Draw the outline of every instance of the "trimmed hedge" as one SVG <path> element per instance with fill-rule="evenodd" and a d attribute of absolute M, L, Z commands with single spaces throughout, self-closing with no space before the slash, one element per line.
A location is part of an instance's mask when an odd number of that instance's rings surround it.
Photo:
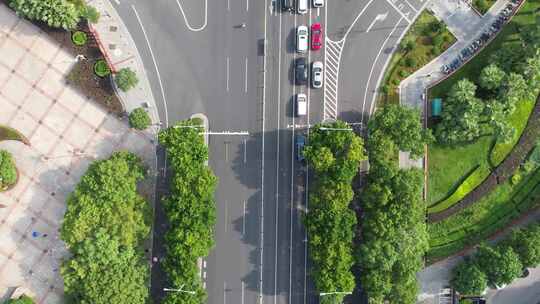
<path fill-rule="evenodd" d="M 5 150 L 0 150 L 0 191 L 4 191 L 17 182 L 17 171 L 11 153 Z"/>
<path fill-rule="evenodd" d="M 452 194 L 447 198 L 439 202 L 432 206 L 427 209 L 428 214 L 442 211 L 448 208 L 463 199 L 466 195 L 477 187 L 488 177 L 491 172 L 489 168 L 481 165 L 479 165 L 471 172 Z"/>

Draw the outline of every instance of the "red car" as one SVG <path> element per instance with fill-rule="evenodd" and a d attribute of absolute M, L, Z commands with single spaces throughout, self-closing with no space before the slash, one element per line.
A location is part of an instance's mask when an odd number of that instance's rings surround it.
<path fill-rule="evenodd" d="M 311 46 L 312 50 L 318 50 L 321 48 L 322 44 L 322 27 L 320 23 L 313 23 L 311 27 Z"/>

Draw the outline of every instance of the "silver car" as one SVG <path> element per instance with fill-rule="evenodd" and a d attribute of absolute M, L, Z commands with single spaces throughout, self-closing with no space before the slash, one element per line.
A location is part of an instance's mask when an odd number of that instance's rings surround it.
<path fill-rule="evenodd" d="M 321 88 L 323 83 L 323 63 L 319 61 L 315 61 L 312 65 L 312 78 L 311 76 L 312 82 L 312 87 L 315 88 Z"/>

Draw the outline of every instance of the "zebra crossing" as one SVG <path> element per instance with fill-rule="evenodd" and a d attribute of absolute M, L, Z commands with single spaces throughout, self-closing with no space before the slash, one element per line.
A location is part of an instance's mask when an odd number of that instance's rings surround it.
<path fill-rule="evenodd" d="M 325 72 L 324 93 L 323 118 L 324 120 L 331 119 L 336 119 L 338 114 L 338 95 L 339 73 L 340 61 L 344 43 L 344 40 L 336 42 L 328 39 L 326 41 L 326 49 L 324 61 L 325 61 L 325 67 L 324 74 Z"/>

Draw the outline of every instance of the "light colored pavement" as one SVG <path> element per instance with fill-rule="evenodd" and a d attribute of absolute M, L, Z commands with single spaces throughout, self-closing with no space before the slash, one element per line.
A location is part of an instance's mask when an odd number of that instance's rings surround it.
<path fill-rule="evenodd" d="M 155 153 L 152 134 L 132 131 L 125 121 L 121 121 L 95 103 L 65 85 L 65 76 L 75 61 L 73 57 L 48 38 L 46 34 L 26 21 L 19 18 L 4 5 L 0 5 L 0 104 L 1 112 L 0 123 L 17 129 L 30 140 L 31 146 L 26 146 L 19 142 L 5 141 L 0 143 L 0 148 L 10 151 L 14 156 L 19 173 L 19 181 L 13 189 L 0 194 L 0 204 L 7 206 L 0 209 L 0 300 L 16 287 L 22 286 L 40 303 L 62 303 L 63 283 L 59 273 L 60 262 L 67 254 L 65 246 L 59 239 L 58 229 L 65 211 L 65 200 L 93 159 L 107 157 L 112 151 L 120 149 L 129 150 L 142 156 L 154 175 Z M 153 195 L 153 185 L 145 183 L 143 190 L 146 195 Z"/>
<path fill-rule="evenodd" d="M 428 64 L 417 71 L 401 82 L 400 87 L 400 104 L 419 109 L 423 115 L 424 111 L 424 102 L 426 88 L 438 82 L 446 76 L 441 71 L 441 67 L 446 64 L 450 64 L 454 59 L 458 57 L 462 49 L 467 47 L 488 28 L 489 28 L 500 12 L 511 1 L 507 0 L 498 0 L 494 5 L 479 21 L 471 15 L 472 9 L 462 4 L 460 10 L 453 6 L 454 1 L 440 0 L 432 0 L 428 7 L 436 12 L 436 16 L 442 19 L 452 32 L 458 34 L 456 43 L 443 53 Z M 423 159 L 413 160 L 409 158 L 408 153 L 400 152 L 399 161 L 402 168 L 416 167 L 421 168 L 423 165 Z M 469 20 L 470 23 L 466 22 L 462 23 L 459 21 Z"/>
<path fill-rule="evenodd" d="M 166 113 L 158 113 L 151 87 L 139 53 L 134 42 L 125 25 L 112 5 L 109 0 L 91 0 L 87 3 L 93 6 L 99 11 L 101 16 L 98 23 L 90 25 L 99 38 L 99 42 L 103 52 L 106 52 L 109 63 L 112 67 L 113 71 L 117 71 L 123 68 L 130 68 L 137 73 L 139 81 L 137 86 L 127 92 L 117 90 L 117 94 L 124 105 L 125 109 L 128 113 L 134 109 L 140 107 L 146 107 L 154 123 L 161 121 L 159 117 L 163 118 L 163 123 L 167 125 Z"/>

